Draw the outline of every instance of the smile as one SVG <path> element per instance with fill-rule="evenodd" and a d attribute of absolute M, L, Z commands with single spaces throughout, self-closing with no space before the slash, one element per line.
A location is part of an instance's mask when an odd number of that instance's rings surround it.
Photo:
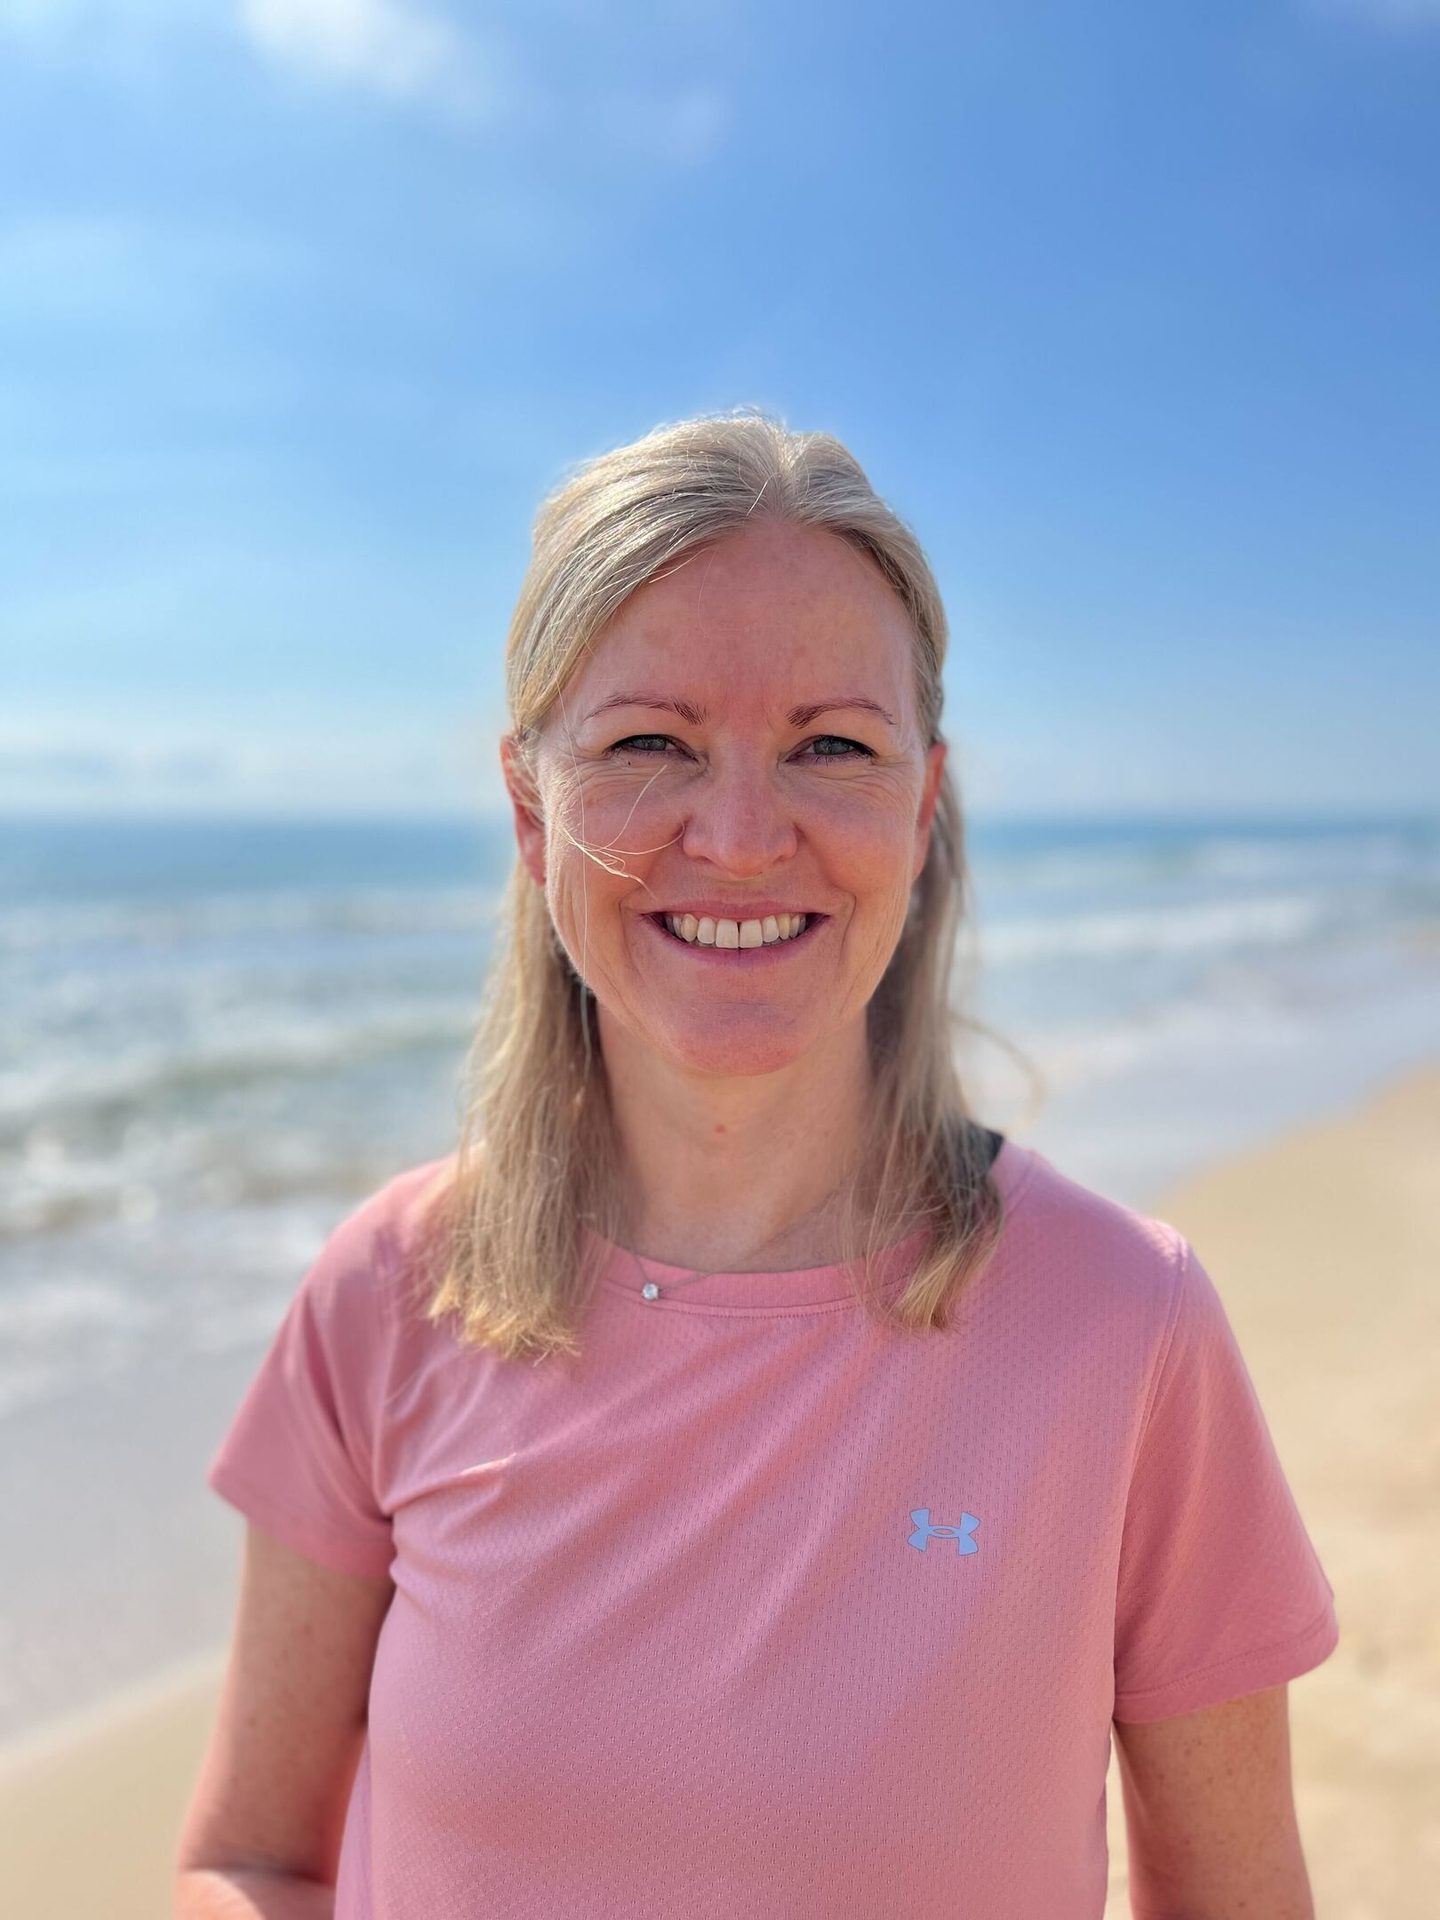
<path fill-rule="evenodd" d="M 749 966 L 773 964 L 792 952 L 806 946 L 819 935 L 829 916 L 811 913 L 806 915 L 803 931 L 757 945 L 728 947 L 686 940 L 666 924 L 667 915 L 660 913 L 641 916 L 671 948 L 685 950 L 697 963 L 724 966 Z"/>

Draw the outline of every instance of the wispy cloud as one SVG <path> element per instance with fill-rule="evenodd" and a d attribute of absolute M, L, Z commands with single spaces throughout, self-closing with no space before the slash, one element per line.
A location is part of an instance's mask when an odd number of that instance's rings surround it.
<path fill-rule="evenodd" d="M 38 65 L 156 83 L 198 51 L 213 61 L 238 52 L 261 71 L 334 95 L 359 94 L 489 131 L 500 123 L 549 141 L 567 129 L 593 127 L 613 151 L 687 168 L 707 162 L 724 142 L 730 123 L 730 98 L 712 83 L 624 85 L 582 59 L 575 71 L 555 70 L 535 56 L 544 39 L 524 5 L 500 4 L 489 8 L 482 28 L 470 14 L 432 0 L 0 0 L 0 42 Z M 667 20 L 668 34 L 693 58 L 723 25 L 706 0 L 677 1 Z M 588 32 L 603 33 L 606 18 L 585 8 L 576 16 Z M 613 17 L 622 26 L 628 11 L 622 4 Z"/>
<path fill-rule="evenodd" d="M 473 40 L 442 13 L 411 0 L 240 0 L 238 16 L 242 31 L 258 52 L 317 81 L 362 87 L 399 100 L 426 100 L 468 113 L 482 112 L 497 102 L 497 90 L 488 63 Z"/>
<path fill-rule="evenodd" d="M 310 730 L 220 728 L 213 720 L 152 722 L 127 714 L 125 731 L 34 720 L 0 725 L 0 812 L 85 812 L 112 805 L 182 813 L 201 807 L 244 813 L 287 813 L 298 809 L 325 813 L 456 814 L 494 812 L 505 803 L 496 750 L 477 765 L 476 742 L 498 739 L 499 718 L 467 716 L 462 726 L 453 717 L 388 724 L 384 729 L 340 715 L 323 742 Z"/>
<path fill-rule="evenodd" d="M 642 96 L 620 91 L 597 99 L 593 110 L 607 142 L 673 166 L 692 167 L 708 161 L 723 144 L 731 123 L 728 98 L 714 87 L 690 86 L 668 92 L 652 92 Z"/>
<path fill-rule="evenodd" d="M 472 29 L 462 30 L 445 12 L 423 0 L 0 0 L 0 39 L 40 64 L 152 78 L 181 53 L 205 41 L 212 52 L 238 44 L 268 67 L 285 70 L 308 81 L 446 109 L 468 119 L 488 117 L 500 105 L 502 60 L 497 43 L 481 44 Z"/>

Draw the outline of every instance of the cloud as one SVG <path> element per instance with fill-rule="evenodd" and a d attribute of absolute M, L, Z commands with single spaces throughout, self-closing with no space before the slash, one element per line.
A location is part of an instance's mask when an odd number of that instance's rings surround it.
<path fill-rule="evenodd" d="M 692 88 L 651 105 L 652 148 L 660 158 L 682 165 L 697 165 L 709 159 L 721 145 L 729 125 L 728 103 L 720 93 L 710 88 Z"/>
<path fill-rule="evenodd" d="M 224 793 L 235 782 L 236 766 L 224 749 L 184 742 L 150 747 L 81 738 L 67 741 L 0 739 L 0 807 L 20 811 L 57 805 L 65 807 L 139 798 L 200 801 Z"/>
<path fill-rule="evenodd" d="M 730 101 L 719 89 L 707 86 L 684 86 L 665 89 L 600 88 L 574 102 L 575 125 L 593 128 L 606 152 L 639 156 L 642 160 L 680 168 L 699 167 L 716 155 L 728 134 L 731 120 Z"/>
<path fill-rule="evenodd" d="M 399 102 L 425 102 L 453 110 L 468 118 L 495 110 L 499 100 L 497 48 L 482 48 L 436 7 L 421 0 L 0 0 L 0 42 L 9 42 L 37 63 L 152 77 L 184 47 L 206 42 L 213 50 L 238 39 L 250 54 L 313 81 L 379 94 Z"/>
<path fill-rule="evenodd" d="M 473 816 L 502 809 L 506 799 L 498 767 L 498 717 L 467 714 L 461 726 L 452 712 L 393 718 L 381 728 L 363 717 L 332 712 L 329 738 L 319 740 L 313 727 L 267 728 L 263 722 L 226 724 L 213 714 L 168 721 L 137 713 L 117 715 L 111 725 L 45 716 L 0 720 L 0 813 L 88 812 L 108 804 L 181 813 L 195 809 L 282 814 L 294 812 Z M 477 740 L 488 749 L 477 757 Z"/>
<path fill-rule="evenodd" d="M 442 14 L 408 0 L 240 0 L 238 15 L 241 30 L 260 53 L 315 80 L 364 87 L 400 100 L 427 99 L 472 112 L 494 102 L 494 88 L 472 43 Z"/>
<path fill-rule="evenodd" d="M 469 12 L 436 0 L 0 0 L 0 43 L 40 66 L 159 86 L 181 74 L 192 54 L 211 62 L 239 53 L 265 70 L 337 95 L 362 94 L 492 132 L 501 127 L 541 144 L 595 130 L 611 152 L 684 168 L 702 166 L 717 153 L 731 130 L 729 94 L 707 80 L 632 82 L 631 36 L 646 50 L 671 48 L 686 74 L 708 73 L 720 34 L 733 33 L 728 0 L 669 0 L 663 9 L 620 5 L 611 13 L 597 12 L 587 0 L 551 0 L 537 13 L 530 0 L 492 0 L 481 33 Z"/>

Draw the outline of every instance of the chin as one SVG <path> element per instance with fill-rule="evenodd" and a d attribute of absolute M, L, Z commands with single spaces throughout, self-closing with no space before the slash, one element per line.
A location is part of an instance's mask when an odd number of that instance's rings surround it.
<path fill-rule="evenodd" d="M 754 1077 L 781 1071 L 803 1056 L 819 1037 L 809 1038 L 716 1033 L 704 1037 L 672 1035 L 658 1041 L 656 1050 L 668 1056 L 689 1071 L 723 1077 Z"/>

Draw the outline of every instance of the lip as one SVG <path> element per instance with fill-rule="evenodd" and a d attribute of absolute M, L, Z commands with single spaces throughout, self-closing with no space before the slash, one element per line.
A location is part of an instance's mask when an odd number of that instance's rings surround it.
<path fill-rule="evenodd" d="M 747 966 L 776 964 L 820 936 L 830 917 L 816 914 L 809 917 L 804 932 L 790 938 L 751 948 L 722 948 L 685 942 L 668 930 L 664 923 L 664 915 L 647 913 L 639 916 L 654 929 L 658 939 L 669 945 L 684 945 L 688 956 L 698 964 L 717 966 Z M 751 918 L 764 916 L 746 915 Z"/>
<path fill-rule="evenodd" d="M 681 916 L 690 912 L 698 918 L 704 917 L 734 919 L 738 924 L 747 919 L 759 920 L 782 913 L 801 914 L 817 919 L 826 917 L 811 909 L 761 901 L 748 904 L 744 909 L 710 904 L 671 904 L 654 912 L 659 915 L 670 914 Z"/>

